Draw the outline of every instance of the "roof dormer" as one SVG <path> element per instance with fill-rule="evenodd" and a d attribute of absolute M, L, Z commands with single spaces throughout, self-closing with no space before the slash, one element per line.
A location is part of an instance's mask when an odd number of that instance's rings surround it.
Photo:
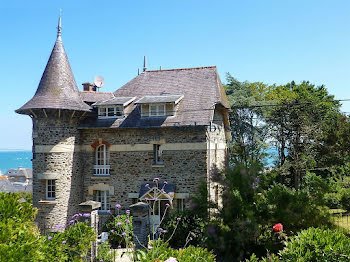
<path fill-rule="evenodd" d="M 141 116 L 142 118 L 153 117 L 163 117 L 174 116 L 175 114 L 175 108 L 178 103 L 182 100 L 184 96 L 182 95 L 161 95 L 159 96 L 145 96 L 136 102 L 136 104 L 139 104 L 141 109 Z"/>
<path fill-rule="evenodd" d="M 125 108 L 130 104 L 137 98 L 135 97 L 115 97 L 112 99 L 101 101 L 99 101 L 91 105 L 95 108 L 97 108 L 98 114 L 98 118 L 100 119 L 119 118 L 123 118 L 125 114 Z"/>

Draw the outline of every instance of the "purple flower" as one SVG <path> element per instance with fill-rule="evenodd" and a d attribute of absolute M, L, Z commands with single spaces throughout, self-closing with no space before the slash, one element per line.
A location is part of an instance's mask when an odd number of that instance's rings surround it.
<path fill-rule="evenodd" d="M 150 188 L 150 185 L 148 184 L 145 185 L 146 188 Z"/>
<path fill-rule="evenodd" d="M 130 220 L 126 219 L 124 222 L 127 224 L 130 224 Z"/>
<path fill-rule="evenodd" d="M 107 210 L 107 213 L 110 214 L 111 214 L 111 210 Z"/>
<path fill-rule="evenodd" d="M 167 181 L 162 182 L 164 183 L 165 186 L 167 183 Z"/>
<path fill-rule="evenodd" d="M 99 262 L 104 262 L 104 260 L 102 259 L 100 259 Z"/>
<path fill-rule="evenodd" d="M 121 249 L 121 245 L 117 245 L 119 246 L 116 248 Z"/>
<path fill-rule="evenodd" d="M 111 229 L 110 232 L 113 233 L 114 231 L 114 229 Z"/>
<path fill-rule="evenodd" d="M 170 206 L 169 202 L 168 204 L 167 202 L 165 206 L 167 207 L 165 208 L 167 208 L 171 207 Z"/>
<path fill-rule="evenodd" d="M 164 230 L 162 228 L 158 228 L 158 231 L 161 232 Z"/>
<path fill-rule="evenodd" d="M 179 217 L 177 217 L 176 220 L 179 221 L 182 219 Z"/>
<path fill-rule="evenodd" d="M 92 215 L 89 213 L 84 213 L 83 216 L 86 217 L 90 217 Z"/>
<path fill-rule="evenodd" d="M 159 178 L 155 178 L 154 177 L 153 182 L 155 182 L 155 183 L 159 181 Z"/>
<path fill-rule="evenodd" d="M 124 232 L 123 231 L 122 236 L 126 236 L 126 232 Z"/>
<path fill-rule="evenodd" d="M 62 244 L 66 244 L 66 241 L 62 241 Z"/>
<path fill-rule="evenodd" d="M 115 225 L 119 226 L 123 223 L 119 222 Z"/>
<path fill-rule="evenodd" d="M 78 214 L 79 218 L 80 217 L 84 215 L 81 213 Z"/>
<path fill-rule="evenodd" d="M 166 230 L 162 230 L 162 232 L 164 235 L 167 231 Z"/>
<path fill-rule="evenodd" d="M 119 209 L 121 208 L 121 205 L 120 204 L 116 204 L 115 207 Z"/>
<path fill-rule="evenodd" d="M 61 230 L 63 227 L 64 226 L 60 224 L 56 226 L 57 230 Z"/>
<path fill-rule="evenodd" d="M 50 236 L 46 239 L 51 240 L 52 238 L 52 236 Z"/>
<path fill-rule="evenodd" d="M 72 217 L 72 219 L 74 219 L 80 216 L 78 215 L 80 214 L 74 214 Z"/>
<path fill-rule="evenodd" d="M 126 210 L 126 215 L 130 215 L 130 210 Z"/>
<path fill-rule="evenodd" d="M 75 220 L 70 220 L 69 225 L 74 225 L 75 224 Z"/>
<path fill-rule="evenodd" d="M 156 201 L 159 199 L 156 197 L 154 197 L 153 200 Z"/>
<path fill-rule="evenodd" d="M 145 197 L 145 200 L 149 200 L 149 197 Z"/>

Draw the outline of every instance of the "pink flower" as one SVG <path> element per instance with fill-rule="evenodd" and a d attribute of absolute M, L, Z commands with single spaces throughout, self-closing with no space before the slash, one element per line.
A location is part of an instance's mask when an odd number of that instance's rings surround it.
<path fill-rule="evenodd" d="M 119 226 L 123 223 L 119 222 L 115 225 Z"/>
<path fill-rule="evenodd" d="M 118 249 L 121 249 L 121 245 L 118 245 Z"/>
<path fill-rule="evenodd" d="M 167 202 L 165 206 L 167 207 L 165 208 L 167 208 L 171 207 L 170 206 L 169 202 L 168 204 Z"/>
<path fill-rule="evenodd" d="M 150 188 L 150 185 L 148 184 L 145 185 L 146 188 Z"/>
<path fill-rule="evenodd" d="M 154 177 L 153 182 L 155 182 L 155 183 L 159 181 L 159 178 L 155 178 Z"/>
<path fill-rule="evenodd" d="M 126 219 L 124 222 L 127 224 L 130 224 L 130 220 Z"/>
<path fill-rule="evenodd" d="M 130 215 L 130 210 L 126 210 L 126 215 Z"/>
<path fill-rule="evenodd" d="M 167 183 L 167 181 L 162 182 L 166 185 Z"/>
<path fill-rule="evenodd" d="M 89 213 L 85 213 L 84 212 L 83 217 L 90 217 L 92 215 Z"/>
<path fill-rule="evenodd" d="M 121 205 L 120 204 L 116 204 L 115 207 L 119 209 L 121 208 Z"/>
<path fill-rule="evenodd" d="M 123 231 L 122 236 L 126 236 L 126 233 L 124 232 Z"/>

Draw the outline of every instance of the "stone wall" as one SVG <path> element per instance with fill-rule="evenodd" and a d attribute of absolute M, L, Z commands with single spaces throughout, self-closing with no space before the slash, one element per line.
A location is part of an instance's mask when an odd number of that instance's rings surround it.
<path fill-rule="evenodd" d="M 87 148 L 97 140 L 109 142 L 111 148 L 123 145 L 133 145 L 141 151 L 133 151 L 132 146 L 128 147 L 127 151 L 120 151 L 116 150 L 109 152 L 111 171 L 110 177 L 101 177 L 93 176 L 93 166 L 95 162 L 95 153 L 92 149 L 83 151 L 84 181 L 84 196 L 86 200 L 92 200 L 93 196 L 89 191 L 89 187 L 99 183 L 114 186 L 114 195 L 111 196 L 111 204 L 112 208 L 117 203 L 121 204 L 124 208 L 128 208 L 134 201 L 128 197 L 129 193 L 139 194 L 141 184 L 150 183 L 156 177 L 162 181 L 166 180 L 170 184 L 176 184 L 176 193 L 188 193 L 191 195 L 196 192 L 201 179 L 206 180 L 207 174 L 206 129 L 197 127 L 192 129 L 174 128 L 121 129 L 86 129 L 82 130 L 82 143 L 84 148 Z M 171 150 L 163 150 L 162 154 L 163 166 L 154 166 L 153 144 L 159 144 Z M 190 145 L 185 151 L 180 148 L 184 145 Z M 137 145 L 145 145 L 142 147 L 137 147 Z"/>
<path fill-rule="evenodd" d="M 82 165 L 79 151 L 74 153 L 74 148 L 79 145 L 80 133 L 77 128 L 78 121 L 75 119 L 64 119 L 33 118 L 33 205 L 39 209 L 37 217 L 38 226 L 42 232 L 56 231 L 56 227 L 60 224 L 66 227 L 70 219 L 73 214 L 79 212 L 79 203 L 81 203 L 82 197 L 81 187 L 82 183 L 81 170 Z M 46 200 L 46 183 L 47 179 L 55 179 L 56 183 L 56 200 Z M 51 145 L 58 145 L 65 149 L 60 152 L 53 152 L 40 150 L 44 146 L 49 146 Z"/>

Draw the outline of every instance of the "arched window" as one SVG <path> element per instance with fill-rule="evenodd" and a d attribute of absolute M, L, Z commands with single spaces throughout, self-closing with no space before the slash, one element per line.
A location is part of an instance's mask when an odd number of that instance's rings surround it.
<path fill-rule="evenodd" d="M 95 159 L 96 157 L 94 169 L 95 170 L 94 175 L 109 175 L 110 173 L 109 157 L 108 150 L 107 146 L 104 144 L 100 144 L 102 145 L 97 146 L 95 150 Z"/>

